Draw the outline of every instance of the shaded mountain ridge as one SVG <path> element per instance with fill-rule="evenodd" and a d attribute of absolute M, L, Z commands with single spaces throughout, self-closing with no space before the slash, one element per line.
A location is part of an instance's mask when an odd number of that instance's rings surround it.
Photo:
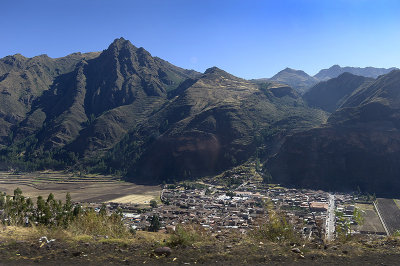
<path fill-rule="evenodd" d="M 349 97 L 362 86 L 367 86 L 372 83 L 375 79 L 358 76 L 345 72 L 337 77 L 326 81 L 321 82 L 309 89 L 303 96 L 303 97 L 310 106 L 320 108 L 328 112 L 333 112 L 339 108 L 347 99 Z"/>
<path fill-rule="evenodd" d="M 297 186 L 319 188 L 327 190 L 355 190 L 360 189 L 365 192 L 389 196 L 397 195 L 400 188 L 400 167 L 398 163 L 400 159 L 400 70 L 394 70 L 388 74 L 380 77 L 368 86 L 363 87 L 355 92 L 344 102 L 340 108 L 329 117 L 328 122 L 325 126 L 295 134 L 288 138 L 276 156 L 268 161 L 267 167 L 276 181 Z"/>

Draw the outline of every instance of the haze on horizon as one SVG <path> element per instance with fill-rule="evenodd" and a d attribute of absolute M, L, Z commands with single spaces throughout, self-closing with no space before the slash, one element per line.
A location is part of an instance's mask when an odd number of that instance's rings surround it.
<path fill-rule="evenodd" d="M 250 79 L 257 78 L 270 77 L 286 67 L 303 70 L 312 76 L 320 70 L 334 65 L 362 67 L 399 67 L 400 57 L 400 1 L 392 0 L 348 0 L 292 0 L 274 1 L 204 0 L 200 1 L 174 0 L 169 1 L 159 0 L 137 1 L 77 0 L 63 1 L 41 0 L 35 1 L 25 0 L 3 1 L 0 22 L 3 26 L 0 47 L 0 57 L 20 53 L 28 57 L 44 54 L 54 57 L 61 57 L 74 52 L 88 52 L 105 50 L 115 38 L 123 37 L 129 40 L 137 47 L 143 47 L 153 55 L 165 59 L 178 66 L 203 72 L 207 68 L 216 66 L 237 76 Z"/>

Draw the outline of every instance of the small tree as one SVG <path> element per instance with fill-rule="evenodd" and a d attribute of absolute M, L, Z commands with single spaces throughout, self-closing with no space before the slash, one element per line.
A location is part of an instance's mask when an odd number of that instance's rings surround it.
<path fill-rule="evenodd" d="M 49 203 L 54 200 L 54 195 L 51 193 L 50 193 L 47 199 L 47 203 Z"/>
<path fill-rule="evenodd" d="M 153 199 L 153 200 L 150 201 L 150 206 L 153 208 L 157 208 L 158 206 L 157 201 Z"/>
<path fill-rule="evenodd" d="M 66 199 L 64 207 L 64 210 L 67 212 L 71 212 L 73 207 L 72 202 L 71 196 L 69 192 L 66 195 Z"/>
<path fill-rule="evenodd" d="M 264 171 L 262 175 L 263 181 L 263 183 L 268 184 L 270 184 L 272 182 L 272 178 L 271 174 L 267 171 Z"/>
<path fill-rule="evenodd" d="M 42 216 L 44 212 L 45 208 L 45 201 L 44 201 L 42 196 L 38 196 L 37 201 L 36 216 L 36 220 L 39 222 L 41 222 Z"/>
<path fill-rule="evenodd" d="M 228 191 L 227 193 L 226 191 L 226 196 L 231 197 L 231 198 L 236 196 L 236 194 L 232 191 Z"/>
<path fill-rule="evenodd" d="M 22 191 L 18 186 L 14 191 L 14 197 L 16 198 L 22 195 Z"/>
<path fill-rule="evenodd" d="M 356 208 L 355 207 L 353 214 L 353 218 L 355 222 L 359 225 L 362 225 L 364 221 L 364 216 L 363 218 L 362 211 L 360 209 Z"/>
<path fill-rule="evenodd" d="M 342 212 L 336 211 L 335 214 L 337 218 L 336 232 L 337 234 L 338 239 L 342 241 L 346 241 L 349 240 L 351 236 L 351 232 L 350 221 L 346 218 Z"/>
<path fill-rule="evenodd" d="M 152 232 L 157 232 L 160 228 L 160 223 L 158 215 L 153 215 L 151 220 L 149 229 L 148 230 Z"/>
<path fill-rule="evenodd" d="M 5 198 L 5 194 L 4 194 L 0 192 L 0 209 L 3 209 L 5 206 L 5 201 L 6 203 Z"/>
<path fill-rule="evenodd" d="M 81 206 L 80 205 L 76 205 L 73 210 L 73 216 L 77 217 L 81 212 Z"/>
<path fill-rule="evenodd" d="M 103 203 L 100 209 L 99 214 L 99 215 L 104 216 L 108 215 L 107 214 L 107 208 L 105 204 Z"/>

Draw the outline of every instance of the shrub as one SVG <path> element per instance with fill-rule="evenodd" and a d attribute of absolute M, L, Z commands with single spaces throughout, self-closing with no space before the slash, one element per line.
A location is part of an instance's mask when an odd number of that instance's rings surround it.
<path fill-rule="evenodd" d="M 79 235 L 83 234 L 86 235 L 106 235 L 110 237 L 118 238 L 123 237 L 130 235 L 128 228 L 124 225 L 120 215 L 114 214 L 110 216 L 97 214 L 93 209 L 88 209 L 84 211 L 73 220 L 72 220 L 67 228 L 67 230 L 74 234 Z"/>
<path fill-rule="evenodd" d="M 280 214 L 270 211 L 269 214 L 270 215 L 268 223 L 262 224 L 256 229 L 251 232 L 251 235 L 258 240 L 268 240 L 272 242 L 296 242 L 300 241 L 301 237 L 294 229 L 293 225 L 289 223 L 284 215 Z"/>
<path fill-rule="evenodd" d="M 159 219 L 158 215 L 153 215 L 150 222 L 150 226 L 149 226 L 148 230 L 152 232 L 157 232 L 160 228 L 161 225 Z"/>
<path fill-rule="evenodd" d="M 206 231 L 201 227 L 202 226 L 191 224 L 193 225 L 177 225 L 175 231 L 170 237 L 168 241 L 168 245 L 172 247 L 179 246 L 189 246 L 197 242 L 203 241 L 208 239 L 209 238 Z"/>
<path fill-rule="evenodd" d="M 157 201 L 153 199 L 153 200 L 150 201 L 150 206 L 153 208 L 157 208 L 158 206 Z"/>

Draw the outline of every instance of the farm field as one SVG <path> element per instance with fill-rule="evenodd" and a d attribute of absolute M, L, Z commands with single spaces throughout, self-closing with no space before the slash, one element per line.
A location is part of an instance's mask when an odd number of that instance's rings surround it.
<path fill-rule="evenodd" d="M 389 234 L 393 234 L 396 230 L 400 230 L 400 209 L 395 200 L 392 199 L 378 198 L 376 202 L 376 205 L 381 216 L 389 232 Z"/>
<path fill-rule="evenodd" d="M 358 230 L 363 233 L 376 234 L 385 235 L 386 233 L 380 220 L 372 204 L 356 204 L 356 207 L 360 209 L 362 212 L 363 218 L 363 222 L 361 226 L 358 226 Z"/>
<path fill-rule="evenodd" d="M 114 177 L 110 176 L 94 175 L 78 176 L 61 172 L 47 171 L 45 172 L 39 172 L 23 174 L 12 174 L 8 172 L 0 172 L 0 191 L 9 194 L 13 194 L 14 189 L 18 187 L 22 190 L 24 195 L 34 198 L 40 195 L 47 197 L 49 193 L 53 193 L 56 199 L 64 200 L 67 193 L 70 193 L 73 201 L 77 202 L 94 203 L 111 202 L 141 204 L 147 204 L 151 199 L 158 198 L 162 189 L 158 186 L 150 186 L 138 185 L 122 181 Z"/>

